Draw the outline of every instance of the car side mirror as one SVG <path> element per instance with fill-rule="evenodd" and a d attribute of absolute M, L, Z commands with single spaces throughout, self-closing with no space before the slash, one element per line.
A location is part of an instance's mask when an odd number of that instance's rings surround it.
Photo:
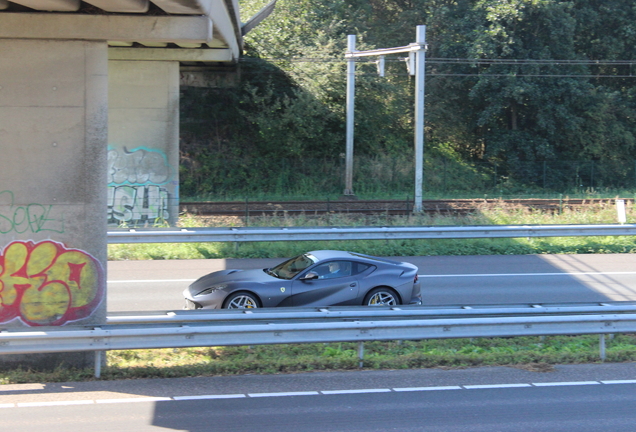
<path fill-rule="evenodd" d="M 309 272 L 300 279 L 304 281 L 309 280 L 313 280 L 318 278 L 319 277 L 317 273 L 313 272 Z"/>

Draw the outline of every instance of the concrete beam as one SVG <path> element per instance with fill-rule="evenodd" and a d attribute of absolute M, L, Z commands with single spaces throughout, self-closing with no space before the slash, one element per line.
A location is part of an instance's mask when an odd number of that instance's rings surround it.
<path fill-rule="evenodd" d="M 109 60 L 123 60 L 146 61 L 168 61 L 191 62 L 233 62 L 232 52 L 228 49 L 165 49 L 143 48 L 111 48 L 108 50 Z"/>
<path fill-rule="evenodd" d="M 172 14 L 200 14 L 209 15 L 210 13 L 211 3 L 218 1 L 216 0 L 152 0 L 156 5 L 165 11 Z"/>
<path fill-rule="evenodd" d="M 103 15 L 83 15 L 20 13 L 1 13 L 0 18 L 0 39 L 66 39 L 147 43 L 158 42 L 207 43 L 213 40 L 212 34 L 213 24 L 209 17 L 201 16 L 125 16 Z"/>
<path fill-rule="evenodd" d="M 84 0 L 85 2 L 109 12 L 126 13 L 146 13 L 149 8 L 149 0 Z"/>
<path fill-rule="evenodd" d="M 154 48 L 163 48 L 167 47 L 168 44 L 166 43 L 159 43 L 147 42 L 143 44 L 144 46 Z"/>
<path fill-rule="evenodd" d="M 121 47 L 132 47 L 134 43 L 130 42 L 125 42 L 113 41 L 109 41 L 108 45 L 110 46 Z"/>
<path fill-rule="evenodd" d="M 24 6 L 38 10 L 47 11 L 52 11 L 71 12 L 79 10 L 80 4 L 80 0 L 12 0 L 12 2 Z"/>
<path fill-rule="evenodd" d="M 194 49 L 199 48 L 200 48 L 202 44 L 195 44 L 178 42 L 175 44 L 182 48 Z"/>
<path fill-rule="evenodd" d="M 235 58 L 238 59 L 241 49 L 239 45 L 242 38 L 240 31 L 240 23 L 236 21 L 237 17 L 235 16 L 234 12 L 238 11 L 238 5 L 236 0 L 228 0 L 227 2 L 222 0 L 215 0 L 211 5 L 210 15 L 215 17 L 214 38 L 217 39 L 223 40 L 231 50 Z M 237 9 L 235 11 L 231 11 L 228 6 L 228 3 L 233 5 L 232 7 Z"/>

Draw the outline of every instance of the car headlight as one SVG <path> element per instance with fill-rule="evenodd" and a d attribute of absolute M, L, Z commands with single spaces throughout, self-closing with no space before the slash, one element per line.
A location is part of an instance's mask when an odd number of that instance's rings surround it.
<path fill-rule="evenodd" d="M 210 294 L 219 290 L 225 289 L 228 285 L 217 285 L 205 289 L 194 295 L 195 297 Z"/>

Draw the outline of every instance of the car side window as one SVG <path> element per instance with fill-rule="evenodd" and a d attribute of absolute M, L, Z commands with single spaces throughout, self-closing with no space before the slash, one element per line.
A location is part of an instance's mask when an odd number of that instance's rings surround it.
<path fill-rule="evenodd" d="M 357 262 L 353 262 L 352 265 L 352 275 L 356 275 L 361 273 L 373 266 L 366 264 Z"/>
<path fill-rule="evenodd" d="M 347 261 L 332 261 L 320 265 L 311 270 L 318 274 L 318 279 L 327 279 L 338 278 L 342 277 L 351 276 L 352 272 L 352 263 Z"/>

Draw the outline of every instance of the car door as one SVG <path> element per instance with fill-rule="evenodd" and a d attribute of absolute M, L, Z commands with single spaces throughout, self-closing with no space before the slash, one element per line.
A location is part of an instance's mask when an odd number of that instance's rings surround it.
<path fill-rule="evenodd" d="M 319 264 L 304 272 L 296 279 L 292 282 L 292 306 L 327 306 L 357 304 L 355 301 L 358 296 L 359 285 L 357 276 L 352 275 L 352 263 L 348 261 L 336 260 Z M 305 277 L 308 273 L 312 273 L 318 276 L 313 279 L 306 279 Z M 335 265 L 339 266 L 337 271 L 332 271 Z"/>

